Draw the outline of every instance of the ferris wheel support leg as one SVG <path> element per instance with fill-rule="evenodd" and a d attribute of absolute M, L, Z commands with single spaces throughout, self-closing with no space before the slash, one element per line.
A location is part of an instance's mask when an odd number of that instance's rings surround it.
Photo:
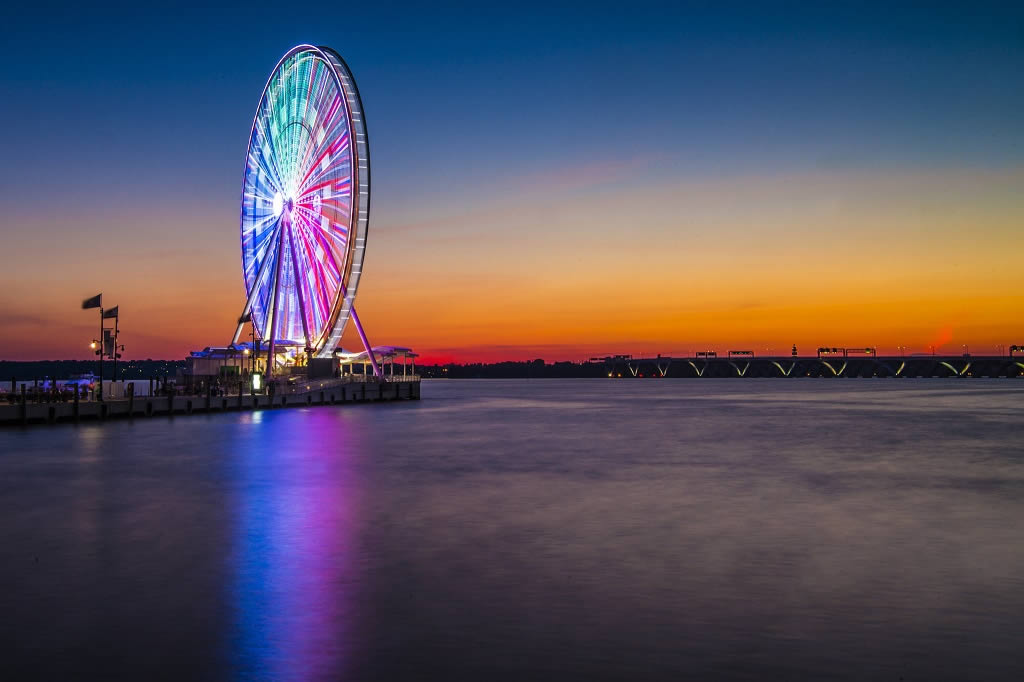
<path fill-rule="evenodd" d="M 250 313 L 251 309 L 260 290 L 259 284 L 264 276 L 270 264 L 275 259 L 265 258 L 256 276 L 252 290 L 249 295 L 244 308 L 240 316 L 240 320 Z M 245 322 L 239 322 L 231 342 L 231 346 L 237 343 L 244 327 Z"/>
<path fill-rule="evenodd" d="M 283 253 L 284 240 L 279 228 L 276 263 L 275 266 L 274 283 L 272 292 L 269 329 L 269 333 L 270 337 L 269 341 L 267 370 L 266 372 L 268 380 L 272 378 L 276 356 L 275 355 L 275 342 L 278 326 L 278 314 L 279 298 L 278 294 L 280 285 Z"/>
<path fill-rule="evenodd" d="M 232 338 L 230 345 L 237 344 L 239 339 L 245 323 L 244 322 L 238 324 L 235 332 Z M 239 319 L 243 318 L 248 312 L 248 310 L 244 310 Z"/>
<path fill-rule="evenodd" d="M 364 347 L 366 351 L 374 372 L 375 377 L 382 377 L 382 373 L 366 335 L 360 322 L 354 306 L 350 310 L 351 316 Z"/>
<path fill-rule="evenodd" d="M 291 257 L 292 267 L 295 280 L 295 288 L 300 310 L 300 315 L 305 341 L 305 350 L 307 354 L 307 359 L 312 356 L 311 342 L 306 315 L 306 310 L 302 288 L 302 278 L 298 269 L 298 264 L 290 222 L 288 228 L 288 239 Z"/>

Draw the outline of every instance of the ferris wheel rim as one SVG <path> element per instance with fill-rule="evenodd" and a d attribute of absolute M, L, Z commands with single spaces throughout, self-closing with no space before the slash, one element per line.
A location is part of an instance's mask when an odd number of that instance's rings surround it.
<path fill-rule="evenodd" d="M 348 114 L 349 128 L 353 135 L 354 145 L 352 149 L 353 162 L 352 169 L 355 190 L 350 220 L 352 227 L 354 246 L 352 256 L 348 264 L 349 276 L 344 278 L 338 316 L 327 338 L 327 342 L 316 355 L 320 357 L 330 356 L 339 345 L 350 316 L 365 258 L 365 251 L 368 235 L 371 199 L 371 183 L 369 137 L 364 108 L 357 83 L 346 61 L 333 48 L 322 46 L 315 48 L 322 54 L 326 55 L 343 87 L 345 104 Z"/>

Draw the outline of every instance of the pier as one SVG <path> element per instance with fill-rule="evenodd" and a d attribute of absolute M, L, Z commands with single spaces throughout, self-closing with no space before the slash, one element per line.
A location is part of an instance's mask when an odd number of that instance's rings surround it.
<path fill-rule="evenodd" d="M 312 381 L 293 386 L 276 386 L 272 392 L 254 394 L 242 388 L 235 394 L 216 394 L 208 389 L 206 393 L 194 394 L 171 391 L 164 395 L 135 396 L 130 393 L 125 398 L 102 400 L 77 400 L 64 394 L 56 395 L 44 393 L 14 395 L 10 404 L 0 404 L 0 425 L 19 425 L 87 421 L 103 421 L 108 419 L 157 417 L 317 406 L 336 406 L 393 401 L 416 400 L 420 398 L 420 377 L 411 376 L 380 380 L 372 376 L 349 375 L 345 377 Z"/>

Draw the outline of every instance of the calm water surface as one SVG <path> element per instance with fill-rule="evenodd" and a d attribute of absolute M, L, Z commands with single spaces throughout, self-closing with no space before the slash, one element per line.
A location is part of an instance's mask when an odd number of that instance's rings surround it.
<path fill-rule="evenodd" d="M 661 679 L 1024 679 L 1024 382 L 1006 380 L 540 381 L 427 382 L 421 402 L 0 430 L 0 655 L 6 679 L 355 679 L 538 680 Z"/>

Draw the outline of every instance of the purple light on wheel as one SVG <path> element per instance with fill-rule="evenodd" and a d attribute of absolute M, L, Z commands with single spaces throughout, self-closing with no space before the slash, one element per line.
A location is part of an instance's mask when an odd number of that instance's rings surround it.
<path fill-rule="evenodd" d="M 300 45 L 288 51 L 272 72 L 262 94 L 252 126 L 244 170 L 240 226 L 243 275 L 257 337 L 304 344 L 320 357 L 328 357 L 339 344 L 349 318 L 362 268 L 369 218 L 370 178 L 368 143 L 361 101 L 352 74 L 338 54 L 328 48 Z"/>

